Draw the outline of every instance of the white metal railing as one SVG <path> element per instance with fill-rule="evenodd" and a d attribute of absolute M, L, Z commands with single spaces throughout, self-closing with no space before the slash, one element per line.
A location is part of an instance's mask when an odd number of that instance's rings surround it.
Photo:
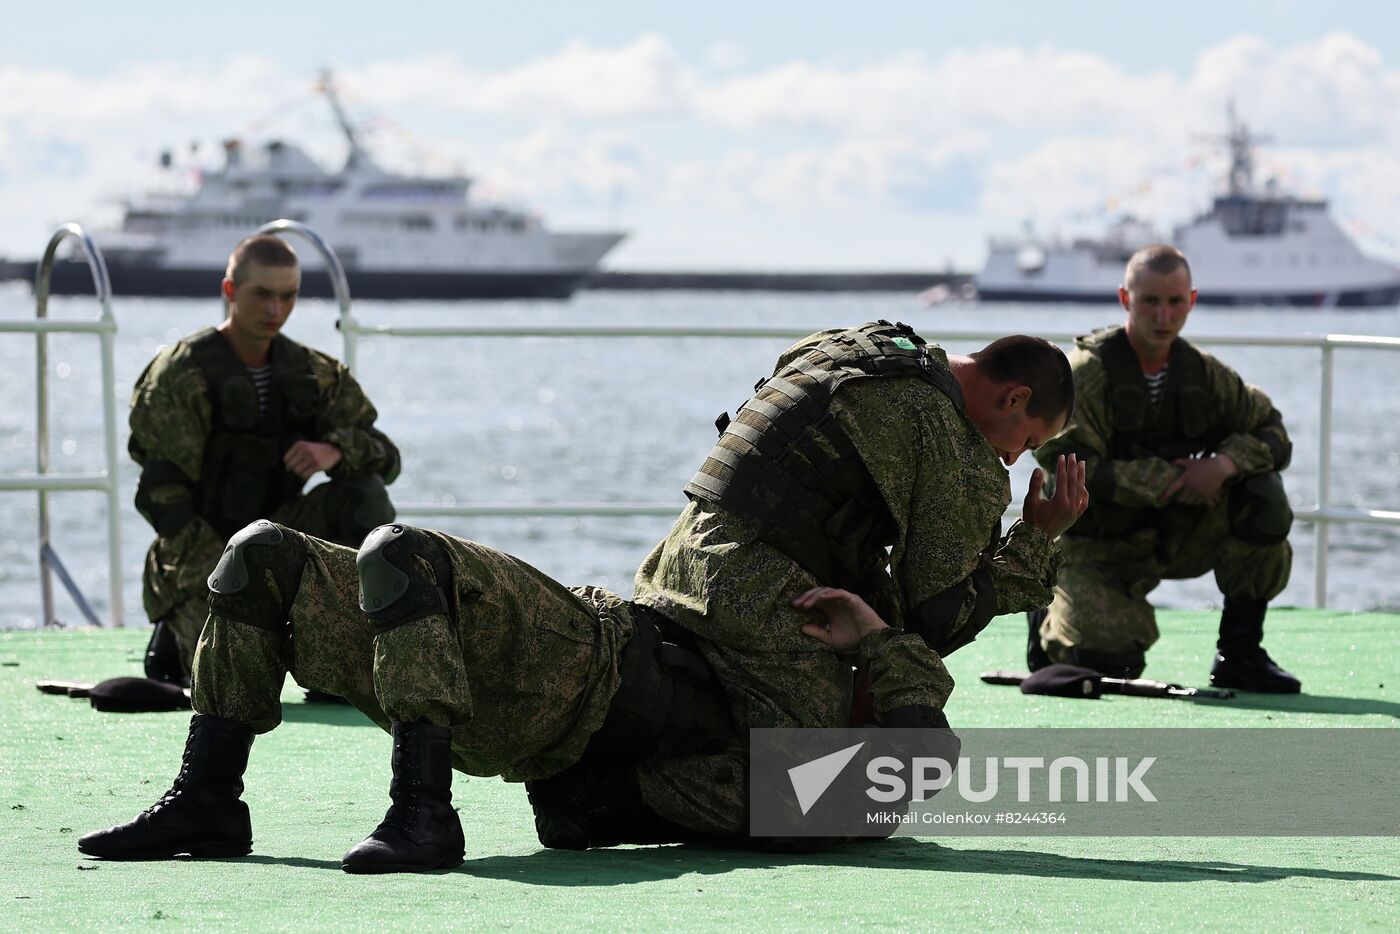
<path fill-rule="evenodd" d="M 1400 351 L 1400 338 L 1331 334 L 1323 335 L 1261 337 L 1220 335 L 1193 337 L 1193 343 L 1218 346 L 1263 346 L 1317 349 L 1321 352 L 1319 454 L 1317 505 L 1294 510 L 1297 520 L 1314 524 L 1316 552 L 1314 563 L 1314 603 L 1325 607 L 1330 526 L 1338 522 L 1400 527 L 1400 512 L 1343 508 L 1330 504 L 1333 409 L 1334 353 L 1339 349 Z M 463 338 L 530 337 L 558 338 L 587 337 L 774 339 L 795 341 L 809 335 L 811 330 L 783 326 L 611 325 L 493 325 L 437 326 L 362 325 L 342 306 L 341 330 L 347 366 L 354 358 L 359 337 Z M 549 504 L 403 505 L 397 509 L 404 516 L 640 515 L 667 516 L 676 514 L 676 504 L 632 503 L 561 503 Z M 920 331 L 922 337 L 935 341 L 989 342 L 1005 335 L 999 332 L 971 331 Z M 1078 333 L 1037 331 L 1039 337 L 1061 343 L 1073 342 Z"/>
<path fill-rule="evenodd" d="M 114 343 L 117 328 L 111 305 L 111 286 L 103 256 L 91 237 L 77 224 L 63 224 L 53 231 L 42 259 L 37 268 L 35 281 L 36 313 L 34 321 L 0 321 L 0 333 L 31 333 L 35 335 L 37 373 L 36 474 L 0 477 L 0 491 L 35 490 L 38 494 L 39 554 L 43 625 L 55 624 L 51 575 L 56 573 L 85 618 L 93 625 L 102 625 L 92 607 L 67 570 L 51 542 L 48 500 L 50 492 L 99 491 L 107 493 L 110 616 L 114 625 L 123 625 L 116 428 Z M 50 475 L 49 470 L 47 335 L 51 333 L 94 333 L 100 338 L 105 472 L 86 475 Z M 87 321 L 57 321 L 46 318 L 53 268 L 58 247 L 70 237 L 76 241 L 88 262 L 100 307 L 99 318 Z"/>
<path fill-rule="evenodd" d="M 40 555 L 45 624 L 53 623 L 51 570 L 57 573 L 90 623 L 101 624 L 50 545 L 47 500 L 49 491 L 96 490 L 108 493 L 109 577 L 113 624 L 122 625 L 121 572 L 117 479 L 114 356 L 115 321 L 111 308 L 111 287 L 100 249 L 78 225 L 66 223 L 54 231 L 36 275 L 36 321 L 0 321 L 0 333 L 35 333 L 37 342 L 38 450 L 36 475 L 0 477 L 0 491 L 35 490 L 39 493 Z M 324 258 L 339 309 L 344 363 L 353 370 L 360 337 L 459 338 L 535 337 L 550 338 L 596 337 L 768 339 L 793 342 L 808 335 L 811 330 L 786 326 L 620 325 L 509 325 L 429 326 L 363 325 L 353 317 L 347 276 L 335 252 L 312 228 L 286 218 L 262 226 L 257 233 L 294 233 L 308 240 Z M 47 333 L 96 333 L 102 341 L 102 360 L 105 472 L 97 475 L 48 475 Z M 1334 352 L 1339 349 L 1400 351 L 1400 338 L 1330 335 L 1260 337 L 1248 336 L 1200 336 L 1195 343 L 1220 346 L 1264 346 L 1319 349 L 1321 357 L 1319 464 L 1316 506 L 1295 510 L 1298 519 L 1315 525 L 1316 545 L 1314 584 L 1314 605 L 1325 606 L 1330 524 L 1343 523 L 1400 527 L 1400 512 L 1342 508 L 1330 504 Z M 675 503 L 617 503 L 579 502 L 544 504 L 406 504 L 397 506 L 399 515 L 427 517 L 574 516 L 674 516 L 678 508 Z M 96 321 L 53 322 L 46 317 L 50 282 L 57 246 L 68 237 L 76 238 L 89 264 L 102 310 Z M 923 331 L 924 338 L 946 342 L 987 342 L 1004 335 L 994 331 Z M 1039 332 L 1047 340 L 1068 343 L 1079 335 L 1070 332 Z"/>

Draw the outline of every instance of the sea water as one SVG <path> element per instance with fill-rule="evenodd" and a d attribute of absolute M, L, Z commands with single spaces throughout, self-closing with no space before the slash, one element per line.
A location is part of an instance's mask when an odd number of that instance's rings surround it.
<path fill-rule="evenodd" d="M 402 449 L 403 473 L 390 491 L 399 504 L 622 502 L 683 505 L 682 488 L 715 440 L 714 417 L 737 409 L 789 341 L 782 339 L 507 337 L 478 338 L 360 338 L 356 374 L 380 413 L 378 424 Z M 953 303 L 925 307 L 913 295 L 592 291 L 563 302 L 356 302 L 354 316 L 369 325 L 763 325 L 804 332 L 883 318 L 907 322 L 923 332 L 1081 332 L 1123 320 L 1117 304 L 1059 306 Z M 1340 350 L 1336 352 L 1330 503 L 1345 507 L 1400 510 L 1400 351 Z M 592 583 L 630 595 L 634 568 L 670 527 L 670 517 L 418 517 L 412 521 L 484 542 L 524 558 L 567 584 Z M 152 533 L 132 504 L 138 473 L 125 454 L 129 389 L 157 349 L 222 317 L 221 303 L 205 300 L 117 298 L 115 310 L 123 604 L 128 623 L 141 623 L 139 570 Z M 1221 347 L 1211 349 L 1269 394 L 1283 414 L 1296 448 L 1285 479 L 1295 507 L 1318 502 L 1321 352 L 1312 348 Z M 48 337 L 51 472 L 92 473 L 103 469 L 99 340 L 90 334 Z M 1400 529 L 1336 524 L 1331 533 L 1327 604 L 1340 610 L 1400 609 Z M 1400 334 L 1400 312 L 1201 307 L 1193 313 L 1186 335 Z M 36 627 L 42 614 L 37 561 L 37 493 L 3 492 L 0 500 L 0 628 Z M 105 495 L 71 491 L 50 495 L 53 545 L 103 618 L 109 617 Z M 0 475 L 34 473 L 36 452 L 35 337 L 0 333 Z M 301 301 L 286 328 L 287 335 L 342 357 L 334 302 Z M 1313 604 L 1314 526 L 1299 522 L 1291 535 L 1295 558 L 1292 580 L 1277 604 Z M 1163 583 L 1152 599 L 1161 607 L 1218 607 L 1220 596 L 1208 575 L 1195 581 Z M 35 302 L 26 285 L 0 285 L 0 320 L 33 318 Z M 50 318 L 96 318 L 94 298 L 53 298 Z M 1010 470 L 1018 504 L 1034 463 L 1026 456 Z M 55 606 L 64 623 L 82 622 L 67 595 L 56 585 Z M 944 340 L 950 352 L 969 352 L 977 345 Z"/>

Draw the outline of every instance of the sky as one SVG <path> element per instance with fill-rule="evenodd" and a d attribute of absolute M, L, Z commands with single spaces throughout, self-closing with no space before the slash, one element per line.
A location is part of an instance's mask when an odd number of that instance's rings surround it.
<path fill-rule="evenodd" d="M 125 194 L 188 184 L 195 167 L 217 165 L 223 139 L 294 141 L 330 168 L 344 159 L 344 144 L 314 86 L 319 70 L 332 69 L 348 109 L 380 162 L 400 172 L 468 172 L 480 196 L 527 208 L 558 229 L 622 228 L 630 235 L 605 263 L 613 269 L 889 270 L 978 269 L 990 238 L 1027 229 L 1064 236 L 1095 233 L 1124 212 L 1151 220 L 1169 240 L 1171 228 L 1207 208 L 1228 164 L 1220 144 L 1228 100 L 1267 143 L 1258 153 L 1258 176 L 1300 194 L 1331 198 L 1334 216 L 1367 252 L 1400 262 L 1400 9 L 1372 3 L 1253 0 L 1126 5 L 1121 3 L 766 2 L 421 2 L 179 3 L 130 1 L 118 4 L 7 4 L 0 39 L 0 256 L 33 257 L 57 222 L 108 222 Z M 172 171 L 156 168 L 166 150 L 176 157 Z"/>

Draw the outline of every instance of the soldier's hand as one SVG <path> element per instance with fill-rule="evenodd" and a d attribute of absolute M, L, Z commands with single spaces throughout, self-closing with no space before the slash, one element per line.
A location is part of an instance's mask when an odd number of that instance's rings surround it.
<path fill-rule="evenodd" d="M 848 591 L 829 587 L 818 587 L 806 591 L 791 602 L 793 606 L 800 609 L 816 610 L 825 616 L 825 623 L 807 622 L 800 627 L 803 633 L 824 643 L 839 653 L 853 652 L 867 635 L 889 627 L 877 613 L 860 597 Z"/>
<path fill-rule="evenodd" d="M 1086 465 L 1073 454 L 1062 455 L 1057 458 L 1054 496 L 1047 498 L 1043 495 L 1045 475 L 1039 467 L 1033 472 L 1023 507 L 1022 520 L 1036 526 L 1050 538 L 1057 537 L 1070 527 L 1087 508 Z"/>
<path fill-rule="evenodd" d="M 332 470 L 342 460 L 342 453 L 336 445 L 322 442 L 298 441 L 291 446 L 284 456 L 283 461 L 288 470 L 305 480 L 310 479 L 316 472 Z"/>
<path fill-rule="evenodd" d="M 1225 455 L 1213 455 L 1205 458 L 1180 458 L 1175 461 L 1175 465 L 1182 468 L 1182 472 L 1168 487 L 1162 497 L 1164 501 L 1172 500 L 1189 505 L 1200 505 L 1214 508 L 1222 500 L 1224 484 L 1239 473 L 1232 459 Z"/>

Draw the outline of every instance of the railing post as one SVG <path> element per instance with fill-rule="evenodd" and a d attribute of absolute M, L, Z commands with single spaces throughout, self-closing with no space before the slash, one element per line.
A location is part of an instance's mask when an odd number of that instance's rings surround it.
<path fill-rule="evenodd" d="M 107 491 L 108 538 L 112 544 L 109 550 L 109 588 L 112 624 L 118 627 L 124 626 L 120 532 L 121 499 L 119 490 L 115 353 L 116 323 L 110 300 L 110 285 L 107 285 L 102 307 L 101 322 L 111 326 L 100 333 L 101 368 L 104 414 L 104 442 L 106 471 L 110 481 Z M 101 263 L 101 255 L 94 252 L 97 261 Z"/>
<path fill-rule="evenodd" d="M 103 397 L 105 482 L 102 488 L 107 492 L 110 617 L 114 626 L 124 625 L 120 530 L 116 426 L 114 346 L 116 325 L 111 305 L 111 284 L 105 262 L 94 241 L 79 225 L 70 223 L 56 228 L 35 271 L 36 320 L 46 320 L 52 273 L 59 245 L 70 236 L 77 240 L 88 264 L 100 305 L 101 376 Z M 94 625 L 101 624 L 51 546 L 47 488 L 38 487 L 40 579 L 44 626 L 55 623 L 51 577 L 51 572 L 57 571 L 81 612 Z M 41 328 L 36 334 L 37 453 L 36 458 L 37 474 L 42 481 L 49 469 L 47 334 Z"/>
<path fill-rule="evenodd" d="M 1314 604 L 1318 608 L 1326 607 L 1330 524 L 1325 514 L 1330 504 L 1330 472 L 1332 433 L 1334 366 L 1334 347 L 1329 343 L 1322 346 L 1321 371 L 1318 474 L 1317 489 L 1317 502 L 1320 515 L 1315 525 Z"/>
<path fill-rule="evenodd" d="M 341 330 L 344 349 L 341 361 L 352 373 L 355 369 L 356 343 L 358 325 L 351 312 L 351 300 L 348 282 L 343 266 L 333 248 L 312 228 L 300 222 L 284 218 L 269 222 L 257 229 L 256 234 L 295 233 L 309 241 L 318 251 L 326 263 L 326 267 L 339 308 L 340 318 L 337 327 Z"/>
<path fill-rule="evenodd" d="M 36 335 L 36 472 L 41 478 L 49 473 L 47 334 L 41 330 Z M 38 544 L 42 621 L 44 626 L 54 625 L 55 619 L 50 562 L 50 527 L 47 489 L 39 488 L 38 493 Z M 44 256 L 36 271 L 35 291 L 36 301 L 36 320 L 46 320 L 54 253 L 58 245 L 66 235 L 66 229 L 61 227 L 52 234 Z"/>

